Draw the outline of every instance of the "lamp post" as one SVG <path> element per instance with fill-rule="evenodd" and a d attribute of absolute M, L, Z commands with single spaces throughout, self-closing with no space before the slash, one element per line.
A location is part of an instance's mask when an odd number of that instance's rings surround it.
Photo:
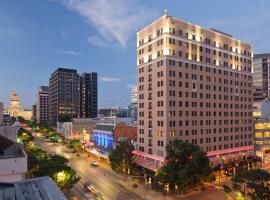
<path fill-rule="evenodd" d="M 131 178 L 130 175 L 130 171 L 129 167 L 127 172 L 128 176 L 128 180 L 132 179 Z"/>

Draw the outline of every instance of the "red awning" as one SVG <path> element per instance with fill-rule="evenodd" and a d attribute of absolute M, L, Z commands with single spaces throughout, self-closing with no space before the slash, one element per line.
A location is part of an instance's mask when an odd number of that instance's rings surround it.
<path fill-rule="evenodd" d="M 159 164 L 152 161 L 150 161 L 143 159 L 139 157 L 136 157 L 134 160 L 135 163 L 140 166 L 150 170 L 153 171 L 154 171 L 162 167 L 163 166 Z"/>

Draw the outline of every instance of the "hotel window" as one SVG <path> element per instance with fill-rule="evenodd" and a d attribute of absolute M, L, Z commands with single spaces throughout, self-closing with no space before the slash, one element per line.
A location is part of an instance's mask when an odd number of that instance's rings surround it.
<path fill-rule="evenodd" d="M 171 28 L 170 26 L 169 31 L 169 33 L 175 34 L 175 28 Z"/>

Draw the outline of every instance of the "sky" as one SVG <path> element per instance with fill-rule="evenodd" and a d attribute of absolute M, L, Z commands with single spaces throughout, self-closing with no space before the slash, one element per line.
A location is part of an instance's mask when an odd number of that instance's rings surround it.
<path fill-rule="evenodd" d="M 142 28 L 163 15 L 166 8 L 168 14 L 189 22 L 208 28 L 212 27 L 228 33 L 241 40 L 253 44 L 254 53 L 263 53 L 270 52 L 270 0 L 264 0 L 142 0 L 0 0 L 0 101 L 4 102 L 5 108 L 8 104 L 10 94 L 15 90 L 19 96 L 23 107 L 30 108 L 35 102 L 38 86 L 47 85 L 51 73 L 59 67 L 78 69 L 78 73 L 89 72 L 97 72 L 99 77 L 98 89 L 99 97 L 99 108 L 106 108 L 114 106 L 126 107 L 130 101 L 130 89 L 136 82 L 136 31 Z"/>

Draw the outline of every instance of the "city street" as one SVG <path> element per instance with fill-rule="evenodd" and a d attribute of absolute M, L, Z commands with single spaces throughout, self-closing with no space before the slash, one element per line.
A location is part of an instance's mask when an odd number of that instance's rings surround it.
<path fill-rule="evenodd" d="M 34 144 L 41 148 L 49 153 L 53 153 L 61 155 L 69 159 L 70 166 L 75 169 L 77 173 L 82 179 L 73 187 L 68 195 L 68 197 L 76 196 L 81 200 L 86 192 L 83 187 L 84 182 L 90 182 L 94 186 L 96 190 L 102 194 L 104 200 L 130 200 L 161 199 L 167 199 L 200 200 L 204 200 L 216 198 L 221 200 L 225 199 L 223 191 L 219 190 L 210 190 L 187 195 L 187 196 L 168 197 L 164 197 L 162 193 L 150 191 L 143 190 L 143 192 L 138 194 L 139 189 L 133 189 L 137 191 L 131 192 L 132 188 L 127 189 L 119 183 L 119 180 L 123 179 L 123 177 L 118 175 L 111 170 L 110 165 L 106 161 L 102 160 L 99 161 L 99 166 L 97 167 L 90 166 L 91 161 L 97 160 L 96 157 L 90 154 L 89 158 L 86 153 L 81 153 L 80 156 L 76 156 L 76 154 L 72 153 L 70 149 L 66 148 L 62 143 L 54 143 L 46 142 L 44 137 L 39 133 L 35 133 L 35 137 Z M 90 192 L 89 195 L 93 196 Z"/>
<path fill-rule="evenodd" d="M 69 161 L 71 167 L 76 170 L 77 174 L 81 177 L 81 180 L 72 188 L 70 192 L 69 197 L 75 196 L 79 198 L 79 199 L 83 199 L 84 193 L 87 193 L 83 188 L 83 184 L 86 182 L 90 182 L 94 186 L 96 190 L 102 194 L 102 198 L 100 199 L 107 200 L 125 200 L 129 199 L 134 200 L 142 200 L 143 198 L 119 185 L 117 181 L 120 177 L 117 175 L 110 169 L 108 164 L 103 162 L 99 162 L 99 166 L 97 167 L 90 166 L 90 162 L 94 160 L 94 157 L 81 156 L 77 156 L 73 153 L 69 153 L 71 149 L 67 149 L 63 144 L 57 143 L 50 143 L 46 142 L 44 138 L 40 134 L 36 134 L 36 138 L 34 144 L 46 151 L 50 153 L 55 153 L 66 157 Z"/>

